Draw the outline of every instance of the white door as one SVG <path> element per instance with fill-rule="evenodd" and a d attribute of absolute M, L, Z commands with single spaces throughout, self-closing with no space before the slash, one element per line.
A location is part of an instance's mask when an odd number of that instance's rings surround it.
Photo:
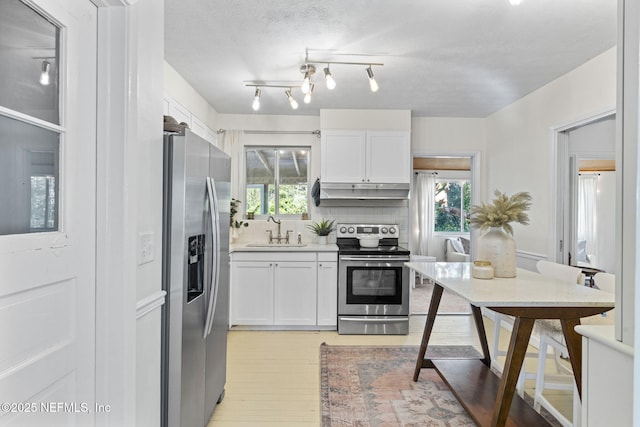
<path fill-rule="evenodd" d="M 0 17 L 2 32 L 0 55 L 11 55 L 10 68 L 2 68 L 0 87 L 0 150 L 4 150 L 0 156 L 10 167 L 11 176 L 2 175 L 4 189 L 0 191 L 0 340 L 0 425 L 23 426 L 66 425 L 93 425 L 95 418 L 95 281 L 96 87 L 96 57 L 97 9 L 89 0 L 26 0 L 25 4 L 39 13 L 34 14 L 17 0 L 1 0 Z M 54 48 L 29 37 L 35 34 L 50 33 L 53 29 Z M 40 71 L 48 71 L 51 82 L 47 85 L 38 82 Z M 39 181 L 49 183 L 44 197 L 38 200 Z M 54 141 L 47 149 L 40 145 L 40 140 Z M 9 43 L 16 43 L 15 49 L 4 49 Z M 0 167 L 0 174 L 6 174 L 6 167 Z"/>

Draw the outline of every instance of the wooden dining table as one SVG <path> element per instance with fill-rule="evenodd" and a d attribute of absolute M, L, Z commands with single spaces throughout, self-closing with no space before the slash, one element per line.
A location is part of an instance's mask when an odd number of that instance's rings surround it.
<path fill-rule="evenodd" d="M 472 263 L 422 262 L 409 262 L 404 265 L 431 280 L 434 286 L 414 374 L 413 381 L 417 381 L 422 368 L 434 368 L 477 424 L 481 426 L 540 426 L 548 423 L 515 393 L 517 379 L 523 364 L 535 319 L 558 319 L 561 323 L 578 392 L 581 393 L 582 340 L 574 329 L 579 324 L 581 318 L 605 312 L 615 307 L 614 296 L 590 287 L 572 284 L 523 269 L 517 269 L 516 278 L 477 279 L 472 277 Z M 474 360 L 446 359 L 424 359 L 442 294 L 445 289 L 467 300 L 470 304 L 482 351 L 482 358 Z M 490 370 L 491 360 L 481 309 L 483 307 L 515 318 L 502 375 L 498 376 Z"/>

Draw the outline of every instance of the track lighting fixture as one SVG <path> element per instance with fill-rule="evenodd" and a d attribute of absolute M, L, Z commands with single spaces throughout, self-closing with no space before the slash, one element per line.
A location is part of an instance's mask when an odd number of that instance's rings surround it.
<path fill-rule="evenodd" d="M 45 59 L 42 63 L 41 70 L 40 78 L 39 79 L 39 83 L 44 86 L 48 86 L 50 83 L 50 67 L 51 65 L 49 61 Z"/>
<path fill-rule="evenodd" d="M 305 57 L 305 63 L 301 70 L 302 71 L 303 67 L 311 67 L 313 63 L 317 63 L 326 64 L 327 67 L 323 68 L 327 89 L 332 90 L 337 86 L 329 67 L 331 64 L 342 65 L 348 65 L 367 66 L 366 70 L 369 80 L 370 88 L 373 93 L 379 90 L 379 86 L 374 76 L 372 69 L 373 66 L 381 66 L 385 65 L 381 63 L 363 62 L 333 61 L 309 58 L 308 53 L 309 49 L 308 48 Z M 314 67 L 313 71 L 315 71 Z"/>
<path fill-rule="evenodd" d="M 373 92 L 377 92 L 379 88 L 378 84 L 375 79 L 372 69 L 370 65 L 366 70 L 369 79 L 370 89 Z"/>
<path fill-rule="evenodd" d="M 285 91 L 285 93 L 290 103 L 292 109 L 294 109 L 294 110 L 298 108 L 298 104 L 296 100 L 293 97 L 291 93 L 291 89 L 289 89 Z"/>
<path fill-rule="evenodd" d="M 266 87 L 285 88 L 285 93 L 293 110 L 297 109 L 299 105 L 292 95 L 292 88 L 300 88 L 304 95 L 303 102 L 308 105 L 311 101 L 315 85 L 312 78 L 316 71 L 316 64 L 326 64 L 323 70 L 326 86 L 328 90 L 333 90 L 337 86 L 330 69 L 330 65 L 351 65 L 364 66 L 369 80 L 370 89 L 373 93 L 379 90 L 379 86 L 374 76 L 372 66 L 383 66 L 383 63 L 334 61 L 323 59 L 311 59 L 308 55 L 309 49 L 306 49 L 304 63 L 300 66 L 299 70 L 303 75 L 303 79 L 301 83 L 286 81 L 245 81 L 245 85 L 256 87 L 254 98 L 252 106 L 255 112 L 260 109 L 260 90 Z M 331 56 L 345 55 L 333 52 Z M 364 56 L 357 54 L 348 54 L 352 56 Z"/>
<path fill-rule="evenodd" d="M 258 111 L 260 108 L 260 100 L 261 92 L 260 88 L 256 88 L 254 98 L 252 105 L 252 107 L 254 111 Z"/>
<path fill-rule="evenodd" d="M 336 83 L 332 76 L 331 71 L 330 73 L 329 65 L 323 69 L 325 75 L 326 85 L 327 89 L 331 90 L 335 89 L 336 85 Z"/>

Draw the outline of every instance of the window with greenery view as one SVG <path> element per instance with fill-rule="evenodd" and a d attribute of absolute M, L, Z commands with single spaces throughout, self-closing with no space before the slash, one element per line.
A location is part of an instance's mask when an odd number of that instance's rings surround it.
<path fill-rule="evenodd" d="M 308 192 L 310 153 L 310 147 L 259 147 L 245 147 L 246 173 L 246 183 L 244 207 L 244 213 L 252 212 L 256 215 L 298 215 L 308 211 Z"/>
<path fill-rule="evenodd" d="M 447 181 L 437 181 L 435 185 L 435 221 L 434 232 L 470 232 L 471 186 L 469 180 L 449 180 Z"/>

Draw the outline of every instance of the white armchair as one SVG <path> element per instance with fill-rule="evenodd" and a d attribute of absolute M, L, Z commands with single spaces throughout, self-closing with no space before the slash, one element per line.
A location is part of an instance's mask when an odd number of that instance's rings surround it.
<path fill-rule="evenodd" d="M 465 251 L 465 246 L 459 237 L 452 238 L 445 238 L 445 260 L 448 262 L 470 262 L 470 255 L 467 248 Z"/>

